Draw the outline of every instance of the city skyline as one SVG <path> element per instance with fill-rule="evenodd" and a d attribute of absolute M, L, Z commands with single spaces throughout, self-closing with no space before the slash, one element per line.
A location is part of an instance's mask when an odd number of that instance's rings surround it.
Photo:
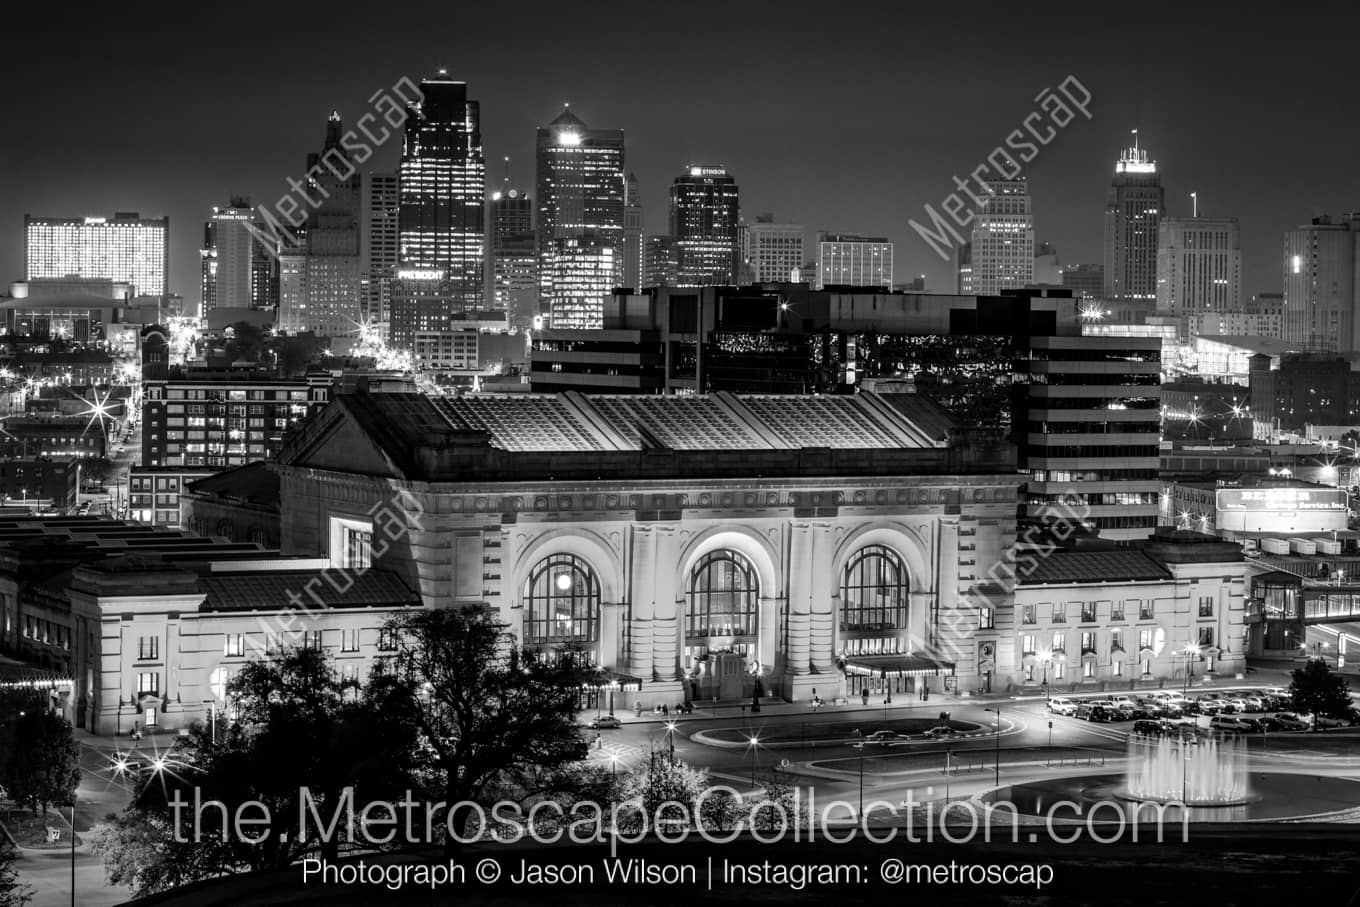
<path fill-rule="evenodd" d="M 488 158 L 510 157 L 527 185 L 534 134 L 568 100 L 587 120 L 623 128 L 629 140 L 629 169 L 638 175 L 648 235 L 661 232 L 671 176 L 693 160 L 721 160 L 742 179 L 744 214 L 773 210 L 810 230 L 849 229 L 895 241 L 900 278 L 924 273 L 932 290 L 950 287 L 950 269 L 909 228 L 906 221 L 925 204 L 936 205 L 1032 104 L 1033 96 L 1072 73 L 1091 89 L 1093 120 L 1075 122 L 1028 164 L 1038 241 L 1052 243 L 1064 265 L 1102 261 L 1099 228 L 1112 162 L 1134 127 L 1159 161 L 1170 217 L 1190 215 L 1190 191 L 1198 192 L 1201 216 L 1237 217 L 1242 225 L 1244 294 L 1279 291 L 1282 282 L 1279 248 L 1284 232 L 1323 214 L 1338 216 L 1354 206 L 1356 178 L 1344 161 L 1350 127 L 1329 113 L 1343 104 L 1345 78 L 1319 78 L 1309 94 L 1289 101 L 1291 115 L 1313 117 L 1315 141 L 1306 163 L 1284 133 L 1253 130 L 1254 112 L 1289 94 L 1272 79 L 1237 62 L 1268 51 L 1282 66 L 1304 62 L 1304 51 L 1274 46 L 1269 22 L 1223 27 L 1210 12 L 1191 12 L 1154 61 L 1141 53 L 1136 28 L 1120 32 L 1092 22 L 1065 25 L 1055 10 L 1052 40 L 1063 43 L 1065 53 L 953 77 L 952 52 L 929 49 L 936 39 L 965 34 L 966 24 L 943 13 L 887 15 L 886 28 L 918 33 L 920 52 L 905 59 L 861 57 L 850 35 L 833 25 L 819 36 L 823 67 L 842 63 L 860 73 L 864 101 L 881 111 L 869 122 L 834 113 L 827 128 L 784 142 L 806 106 L 833 108 L 829 89 L 813 68 L 787 63 L 783 78 L 746 78 L 748 102 L 730 109 L 718 103 L 721 82 L 765 60 L 763 49 L 734 54 L 700 79 L 660 75 L 644 94 L 629 81 L 624 64 L 600 56 L 549 79 L 496 68 L 494 48 L 411 38 L 391 39 L 361 53 L 357 39 L 336 35 L 326 53 L 364 61 L 321 79 L 308 72 L 315 54 L 307 50 L 267 57 L 259 69 L 235 74 L 230 85 L 184 84 L 165 76 L 181 57 L 202 51 L 196 40 L 171 32 L 168 55 L 139 54 L 140 39 L 129 38 L 132 53 L 106 65 L 128 79 L 135 107 L 113 95 L 80 128 L 130 138 L 95 146 L 76 141 L 52 111 L 18 91 L 16 116 L 57 148 L 28 145 L 8 149 L 23 177 L 5 193 L 12 207 L 0 225 L 0 266 L 9 281 L 22 278 L 22 216 L 85 216 L 115 209 L 171 217 L 171 289 L 196 302 L 199 229 L 214 205 L 237 193 L 270 205 L 296 174 L 298 149 L 315 146 L 315 123 L 333 108 L 352 123 L 374 92 L 404 76 L 416 81 L 442 68 L 471 85 L 482 105 Z M 61 88 L 81 70 L 57 67 L 28 48 L 17 48 L 16 67 Z M 122 27 L 93 15 L 68 36 L 76 48 L 117 35 Z M 618 27 L 575 13 L 583 50 L 608 44 Z M 244 146 L 222 141 L 221 122 L 241 123 L 247 109 L 263 125 Z M 362 169 L 392 169 L 400 144 L 394 135 Z M 657 41 L 663 55 L 684 44 L 690 27 L 681 22 Z M 1306 53 L 1311 72 L 1328 72 L 1328 54 L 1315 45 Z M 157 123 L 180 123 L 174 143 L 152 142 Z M 549 16 L 523 45 L 533 49 L 552 39 Z M 1114 44 L 1069 42 L 1079 27 Z M 996 39 L 975 34 L 974 54 L 983 57 Z M 1196 92 L 1175 89 L 1185 83 L 1193 47 Z M 1318 25 L 1321 42 L 1344 33 Z M 738 46 L 705 34 L 717 51 Z M 280 39 L 290 31 L 286 15 L 276 19 Z M 735 26 L 754 13 L 730 11 Z M 263 91 L 283 79 L 289 91 Z M 969 110 L 967 118 L 944 115 L 950 110 Z M 1250 134 L 1251 154 L 1238 153 Z M 1262 181 L 1261 167 L 1278 171 Z"/>

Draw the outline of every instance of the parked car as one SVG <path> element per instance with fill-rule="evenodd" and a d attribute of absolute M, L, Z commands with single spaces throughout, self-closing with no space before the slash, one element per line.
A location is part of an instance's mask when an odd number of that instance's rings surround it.
<path fill-rule="evenodd" d="M 1247 711 L 1256 712 L 1261 712 L 1265 711 L 1267 707 L 1264 701 L 1259 696 L 1252 695 L 1239 696 L 1239 700 L 1243 702 Z"/>
<path fill-rule="evenodd" d="M 1107 722 L 1113 719 L 1111 713 L 1105 706 L 1098 704 L 1094 704 L 1084 703 L 1079 705 L 1075 714 L 1075 718 L 1088 720 L 1094 722 Z"/>
<path fill-rule="evenodd" d="M 1160 736 L 1166 733 L 1167 728 L 1160 722 L 1151 720 L 1136 720 L 1133 725 L 1132 729 L 1132 733 L 1140 736 Z"/>
<path fill-rule="evenodd" d="M 946 725 L 940 725 L 925 731 L 923 736 L 930 738 L 939 738 L 953 736 L 959 732 L 954 728 Z"/>
<path fill-rule="evenodd" d="M 1265 727 L 1260 719 L 1248 717 L 1241 717 L 1237 719 L 1245 725 L 1244 731 L 1248 733 L 1260 733 L 1264 731 Z"/>
<path fill-rule="evenodd" d="M 1224 731 L 1244 732 L 1250 729 L 1245 719 L 1229 716 L 1216 716 L 1211 721 L 1211 728 Z"/>
<path fill-rule="evenodd" d="M 1347 721 L 1343 719 L 1322 715 L 1316 716 L 1316 726 L 1319 728 L 1336 728 L 1346 726 Z"/>
<path fill-rule="evenodd" d="M 1076 702 L 1066 697 L 1052 697 L 1048 699 L 1047 705 L 1048 711 L 1058 714 L 1065 715 L 1072 715 L 1076 712 L 1078 707 Z"/>
<path fill-rule="evenodd" d="M 591 730 L 617 729 L 621 727 L 621 723 L 620 719 L 612 715 L 604 715 L 596 718 L 591 721 L 588 726 Z"/>
<path fill-rule="evenodd" d="M 1223 705 L 1218 700 L 1210 698 L 1200 698 L 1194 702 L 1195 713 L 1199 715 L 1210 716 L 1214 716 L 1220 714 L 1223 710 Z"/>
<path fill-rule="evenodd" d="M 887 744 L 898 739 L 899 735 L 893 731 L 887 730 L 879 730 L 868 735 L 865 739 L 867 742 Z"/>

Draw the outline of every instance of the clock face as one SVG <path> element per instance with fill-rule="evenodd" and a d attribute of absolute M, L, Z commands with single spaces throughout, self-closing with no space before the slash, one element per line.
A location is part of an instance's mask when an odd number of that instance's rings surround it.
<path fill-rule="evenodd" d="M 981 647 L 981 653 L 983 657 L 991 657 L 993 654 L 993 643 L 984 643 Z"/>

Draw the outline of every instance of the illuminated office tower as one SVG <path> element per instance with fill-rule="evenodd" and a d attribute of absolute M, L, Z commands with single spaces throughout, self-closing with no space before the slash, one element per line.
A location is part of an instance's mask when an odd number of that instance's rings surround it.
<path fill-rule="evenodd" d="M 204 316 L 218 308 L 251 308 L 253 265 L 257 241 L 249 228 L 256 215 L 248 197 L 233 197 L 228 206 L 214 207 L 212 217 L 206 222 L 204 247 L 201 252 L 202 274 L 202 312 Z"/>
<path fill-rule="evenodd" d="M 672 287 L 679 285 L 678 249 L 674 238 L 668 235 L 655 235 L 645 239 L 643 255 L 643 274 L 642 287 L 646 288 L 663 286 Z"/>
<path fill-rule="evenodd" d="M 626 184 L 624 166 L 624 132 L 618 129 L 591 129 L 566 107 L 549 125 L 536 129 L 537 249 L 542 300 L 550 310 L 553 306 L 550 289 L 555 275 L 577 268 L 575 263 L 560 270 L 551 259 L 559 249 L 572 249 L 574 257 L 584 249 L 603 250 L 606 246 L 618 254 L 609 255 L 616 269 L 605 292 L 624 282 Z M 589 239 L 586 243 L 563 247 L 557 242 L 566 239 Z"/>
<path fill-rule="evenodd" d="M 775 223 L 772 214 L 757 215 L 755 223 L 747 225 L 743 237 L 742 258 L 752 280 L 757 283 L 788 282 L 792 280 L 794 272 L 804 264 L 804 226 L 796 224 Z"/>
<path fill-rule="evenodd" d="M 1165 210 L 1164 192 L 1155 161 L 1149 159 L 1147 151 L 1137 146 L 1137 131 L 1133 130 L 1134 145 L 1124 150 L 1116 163 L 1114 179 L 1109 190 L 1105 216 L 1104 296 L 1111 301 L 1157 299 L 1157 268 L 1159 225 Z"/>
<path fill-rule="evenodd" d="M 622 285 L 636 290 L 643 286 L 644 253 L 643 226 L 643 211 L 635 174 L 629 173 L 625 183 L 625 197 L 622 264 L 623 268 Z"/>
<path fill-rule="evenodd" d="M 1360 351 L 1360 319 L 1356 318 L 1357 294 L 1356 267 L 1360 257 L 1360 213 L 1344 215 L 1338 222 L 1327 216 L 1315 218 L 1311 224 L 1285 232 L 1283 248 L 1283 340 L 1300 345 L 1305 351 L 1347 353 Z"/>
<path fill-rule="evenodd" d="M 673 182 L 670 193 L 670 235 L 675 240 L 678 256 L 679 286 L 733 285 L 736 281 L 739 259 L 738 235 L 739 215 L 739 189 L 734 179 L 721 164 L 693 165 Z"/>
<path fill-rule="evenodd" d="M 817 287 L 836 286 L 873 287 L 890 289 L 893 281 L 893 244 L 885 238 L 823 232 L 819 234 L 818 253 Z"/>
<path fill-rule="evenodd" d="M 501 189 L 492 194 L 488 207 L 488 301 L 492 308 L 506 313 L 509 321 L 517 327 L 530 327 L 539 311 L 539 289 L 535 235 L 532 226 L 532 200 L 520 190 L 512 187 L 507 170 Z"/>
<path fill-rule="evenodd" d="M 985 182 L 989 191 L 974 219 L 970 243 L 972 292 L 981 295 L 998 295 L 1002 290 L 1025 288 L 1033 283 L 1035 247 L 1034 227 L 1027 181 L 1022 177 L 1014 180 L 990 180 Z"/>
<path fill-rule="evenodd" d="M 555 330 L 570 329 L 598 329 L 603 327 L 604 300 L 612 295 L 618 266 L 616 245 L 595 235 L 554 240 L 548 259 L 551 269 L 546 277 L 551 329 Z"/>
<path fill-rule="evenodd" d="M 399 179 L 396 173 L 371 172 L 365 176 L 363 188 L 361 269 L 364 294 L 362 320 L 368 323 L 384 323 L 387 319 L 391 288 L 398 266 L 400 203 Z"/>
<path fill-rule="evenodd" d="M 392 292 L 389 333 L 393 345 L 411 349 L 416 331 L 444 331 L 454 314 L 481 307 L 485 283 L 484 267 L 485 171 L 478 103 L 467 99 L 467 84 L 450 79 L 442 69 L 437 76 L 421 81 L 421 100 L 409 110 L 399 172 L 399 266 Z"/>
<path fill-rule="evenodd" d="M 136 212 L 117 212 L 111 217 L 58 218 L 25 216 L 25 280 L 71 277 L 104 279 L 133 285 L 133 295 L 168 296 L 169 218 L 143 218 Z"/>
<path fill-rule="evenodd" d="M 1238 221 L 1234 218 L 1165 218 L 1160 219 L 1157 261 L 1156 309 L 1159 314 L 1187 316 L 1240 310 L 1240 294 L 1241 260 Z"/>

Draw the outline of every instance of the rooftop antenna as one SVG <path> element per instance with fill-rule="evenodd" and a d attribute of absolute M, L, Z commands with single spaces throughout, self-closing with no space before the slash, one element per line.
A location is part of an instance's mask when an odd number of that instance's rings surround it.
<path fill-rule="evenodd" d="M 508 191 L 511 184 L 510 162 L 510 158 L 508 155 L 504 157 L 504 166 L 503 189 Z"/>
<path fill-rule="evenodd" d="M 1192 200 L 1193 212 L 1193 217 L 1197 218 L 1197 192 L 1191 192 L 1190 196 Z"/>
<path fill-rule="evenodd" d="M 1135 153 L 1135 159 L 1137 159 L 1138 145 L 1138 129 L 1137 128 L 1131 130 L 1133 137 L 1133 149 Z"/>

